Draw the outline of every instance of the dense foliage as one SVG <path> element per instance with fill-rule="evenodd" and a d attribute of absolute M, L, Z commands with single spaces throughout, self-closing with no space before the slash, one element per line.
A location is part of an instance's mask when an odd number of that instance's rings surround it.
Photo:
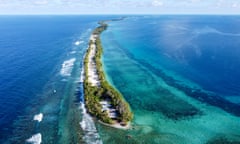
<path fill-rule="evenodd" d="M 88 74 L 88 60 L 90 49 L 88 49 L 85 58 L 84 62 L 85 72 L 84 88 L 85 98 L 85 102 L 89 113 L 95 116 L 101 120 L 106 123 L 113 123 L 113 119 L 109 118 L 107 112 L 102 112 L 102 107 L 100 103 L 98 103 L 102 100 L 106 100 L 110 101 L 112 105 L 116 108 L 118 115 L 117 120 L 122 123 L 125 124 L 133 119 L 133 115 L 128 104 L 124 99 L 120 92 L 119 92 L 110 85 L 105 78 L 105 75 L 102 68 L 101 58 L 103 51 L 103 50 L 99 36 L 103 31 L 107 29 L 107 24 L 103 22 L 99 22 L 100 26 L 95 29 L 93 33 L 94 35 L 98 35 L 95 42 L 96 48 L 95 63 L 96 61 L 97 72 L 100 82 L 100 87 L 95 86 L 91 86 L 91 85 L 88 81 L 87 72 Z M 94 43 L 92 42 L 94 41 L 90 41 L 89 46 Z"/>

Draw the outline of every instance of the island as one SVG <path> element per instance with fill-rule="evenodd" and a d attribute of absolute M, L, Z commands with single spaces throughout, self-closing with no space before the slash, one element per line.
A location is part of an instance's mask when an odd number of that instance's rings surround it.
<path fill-rule="evenodd" d="M 103 124 L 117 128 L 121 128 L 126 129 L 130 127 L 130 122 L 133 118 L 133 113 L 132 113 L 129 105 L 121 93 L 112 86 L 109 83 L 106 79 L 104 71 L 103 72 L 101 57 L 103 53 L 103 49 L 100 38 L 101 33 L 107 29 L 109 20 L 107 21 L 101 21 L 98 23 L 99 25 L 92 33 L 90 39 L 89 44 L 84 60 L 84 97 L 86 106 L 88 113 L 96 118 Z"/>

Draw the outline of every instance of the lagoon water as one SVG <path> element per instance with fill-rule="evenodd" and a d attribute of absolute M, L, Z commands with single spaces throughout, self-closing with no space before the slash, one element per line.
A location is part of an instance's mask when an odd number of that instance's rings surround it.
<path fill-rule="evenodd" d="M 133 123 L 133 129 L 126 132 L 109 128 L 103 127 L 99 125 L 100 133 L 105 143 L 137 143 L 188 144 L 192 143 L 196 144 L 215 143 L 240 143 L 240 57 L 240 37 L 239 16 L 146 16 L 144 17 L 135 17 L 127 18 L 123 21 L 111 22 L 108 30 L 103 33 L 102 40 L 104 51 L 103 63 L 109 80 L 125 97 L 130 104 L 135 116 Z"/>
<path fill-rule="evenodd" d="M 240 26 L 239 16 L 168 16 L 130 16 L 121 21 L 109 22 L 109 27 L 101 36 L 104 49 L 103 64 L 109 82 L 121 92 L 129 103 L 134 113 L 134 119 L 132 123 L 133 129 L 125 131 L 107 127 L 96 122 L 87 114 L 83 104 L 82 77 L 82 62 L 91 32 L 97 25 L 97 21 L 119 17 L 117 16 L 0 16 L 0 23 L 0 143 L 100 143 L 113 144 L 126 143 L 187 144 L 240 143 L 240 49 Z"/>

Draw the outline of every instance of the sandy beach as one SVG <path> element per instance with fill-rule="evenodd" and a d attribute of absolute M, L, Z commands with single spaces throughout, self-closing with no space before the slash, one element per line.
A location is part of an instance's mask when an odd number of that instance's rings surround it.
<path fill-rule="evenodd" d="M 95 35 L 92 34 L 90 38 L 90 39 L 93 43 L 90 44 L 89 51 L 90 49 L 88 60 L 88 80 L 91 84 L 93 86 L 100 86 L 100 82 L 97 74 L 96 63 L 94 60 L 96 52 L 96 46 L 95 44 L 96 38 L 99 36 Z"/>
<path fill-rule="evenodd" d="M 96 46 L 96 39 L 97 39 L 99 35 L 93 34 L 90 37 L 89 49 L 88 64 L 87 62 L 88 67 L 86 68 L 88 68 L 87 72 L 89 73 L 85 74 L 88 76 L 88 81 L 91 85 L 92 86 L 100 87 L 101 85 L 99 77 L 97 71 L 96 62 L 95 60 L 97 47 Z M 102 107 L 102 112 L 106 111 L 108 114 L 109 118 L 113 119 L 114 123 L 115 124 L 108 124 L 103 122 L 99 120 L 99 122 L 107 126 L 108 126 L 112 127 L 126 130 L 131 128 L 130 123 L 126 124 L 128 125 L 123 125 L 115 120 L 118 117 L 116 109 L 107 101 L 103 100 L 105 101 L 101 101 L 100 103 Z"/>
<path fill-rule="evenodd" d="M 100 123 L 106 126 L 108 126 L 114 128 L 125 130 L 128 130 L 132 128 L 131 123 L 130 125 L 130 121 L 127 125 L 124 126 L 119 123 L 109 124 L 103 122 L 99 120 Z"/>

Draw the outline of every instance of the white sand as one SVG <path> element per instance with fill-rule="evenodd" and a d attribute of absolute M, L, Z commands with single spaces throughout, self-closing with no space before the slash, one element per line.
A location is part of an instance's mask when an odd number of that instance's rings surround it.
<path fill-rule="evenodd" d="M 100 82 L 97 74 L 96 62 L 95 64 L 94 58 L 96 53 L 96 45 L 94 44 L 92 44 L 91 43 L 90 47 L 89 51 L 90 49 L 88 60 L 88 80 L 91 84 L 93 86 L 100 86 Z M 95 43 L 97 35 L 91 35 L 90 40 L 91 40 Z"/>
<path fill-rule="evenodd" d="M 132 128 L 130 123 L 126 124 L 128 125 L 123 126 L 119 123 L 112 124 L 108 124 L 103 122 L 99 120 L 100 123 L 106 126 L 107 126 L 119 129 L 127 130 Z"/>
<path fill-rule="evenodd" d="M 100 86 L 100 81 L 97 72 L 96 64 L 94 60 L 96 52 L 96 44 L 95 46 L 96 38 L 99 36 L 97 35 L 91 35 L 90 39 L 93 43 L 94 44 L 90 44 L 89 49 L 90 50 L 88 58 L 88 82 L 90 82 L 92 86 Z M 107 111 L 110 118 L 116 118 L 117 116 L 116 109 L 111 108 L 111 105 L 106 101 L 101 101 L 100 103 L 102 106 L 102 110 L 105 111 L 105 110 Z M 129 122 L 126 126 L 122 126 L 120 123 L 116 122 L 115 124 L 107 124 L 100 121 L 100 123 L 104 124 L 104 125 L 120 129 L 126 129 L 124 130 L 130 129 L 130 124 Z"/>
<path fill-rule="evenodd" d="M 113 119 L 118 117 L 117 116 L 116 109 L 111 107 L 113 106 L 107 101 L 100 101 L 100 103 L 102 107 L 102 111 L 107 111 L 109 117 Z"/>
<path fill-rule="evenodd" d="M 131 126 L 129 122 L 126 126 L 124 126 L 120 125 L 120 123 L 117 123 L 110 125 L 115 128 L 122 129 L 126 130 L 131 128 Z"/>

